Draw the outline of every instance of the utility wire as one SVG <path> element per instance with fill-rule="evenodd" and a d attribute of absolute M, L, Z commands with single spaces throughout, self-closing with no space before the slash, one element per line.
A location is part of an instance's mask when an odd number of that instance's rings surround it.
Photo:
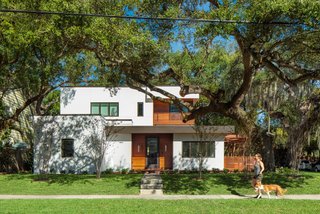
<path fill-rule="evenodd" d="M 49 15 L 69 16 L 92 17 L 97 17 L 108 18 L 123 19 L 146 20 L 169 21 L 195 22 L 201 23 L 205 23 L 228 24 L 239 24 L 262 25 L 306 25 L 305 23 L 287 22 L 283 22 L 277 21 L 265 23 L 264 22 L 260 22 L 241 20 L 228 20 L 208 19 L 204 19 L 182 18 L 177 18 L 155 17 L 150 17 L 136 16 L 114 15 L 101 14 L 81 13 L 60 12 L 54 11 L 22 10 L 4 9 L 0 9 L 0 13 L 22 13 L 26 14 Z"/>

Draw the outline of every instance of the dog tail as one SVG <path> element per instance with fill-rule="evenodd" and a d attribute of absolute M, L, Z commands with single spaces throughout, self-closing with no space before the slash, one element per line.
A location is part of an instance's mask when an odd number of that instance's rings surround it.
<path fill-rule="evenodd" d="M 280 196 L 283 196 L 287 191 L 287 189 L 282 189 L 279 185 L 278 190 L 278 192 Z"/>

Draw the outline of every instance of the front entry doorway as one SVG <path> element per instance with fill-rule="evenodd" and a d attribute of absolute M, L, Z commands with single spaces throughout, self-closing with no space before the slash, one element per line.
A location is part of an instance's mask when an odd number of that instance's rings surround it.
<path fill-rule="evenodd" d="M 148 169 L 152 169 L 159 168 L 159 138 L 157 137 L 147 137 L 146 140 L 146 166 L 147 164 L 146 168 Z"/>
<path fill-rule="evenodd" d="M 163 170 L 168 169 L 172 169 L 173 163 L 173 134 L 168 134 L 162 133 L 164 134 L 153 133 L 149 134 L 143 133 L 140 134 L 135 132 L 132 136 L 132 170 L 158 169 Z"/>

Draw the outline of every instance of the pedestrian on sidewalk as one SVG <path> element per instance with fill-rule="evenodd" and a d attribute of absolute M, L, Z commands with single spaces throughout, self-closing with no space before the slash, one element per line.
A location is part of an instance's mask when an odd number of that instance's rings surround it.
<path fill-rule="evenodd" d="M 262 174 L 265 169 L 264 164 L 262 161 L 262 159 L 261 154 L 257 153 L 254 157 L 254 175 L 252 181 L 252 185 L 254 189 L 255 187 L 255 186 L 258 181 L 262 183 L 263 174 Z M 255 197 L 258 197 L 261 193 L 261 189 L 259 188 L 257 189 L 258 195 Z"/>

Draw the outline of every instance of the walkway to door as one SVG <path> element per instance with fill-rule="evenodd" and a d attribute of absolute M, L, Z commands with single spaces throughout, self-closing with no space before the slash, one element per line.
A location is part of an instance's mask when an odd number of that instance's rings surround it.
<path fill-rule="evenodd" d="M 163 185 L 162 180 L 160 174 L 156 173 L 145 173 L 141 180 L 140 191 L 140 195 L 162 195 L 163 193 Z"/>

